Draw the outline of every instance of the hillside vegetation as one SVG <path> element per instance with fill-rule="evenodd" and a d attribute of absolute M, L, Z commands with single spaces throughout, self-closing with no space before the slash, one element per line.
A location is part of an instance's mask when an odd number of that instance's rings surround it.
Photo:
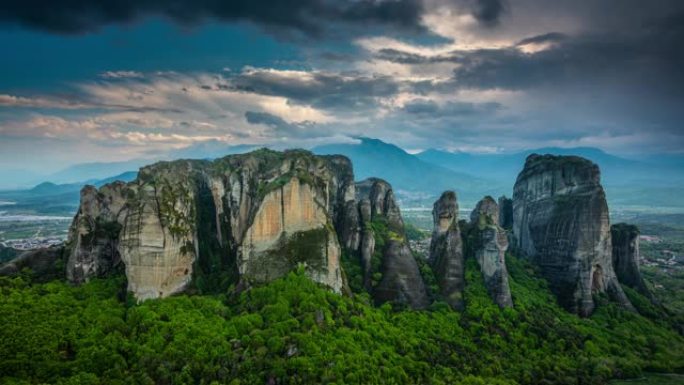
<path fill-rule="evenodd" d="M 508 260 L 515 308 L 502 310 L 490 301 L 474 259 L 467 263 L 466 310 L 459 314 L 438 301 L 427 311 L 395 311 L 388 305 L 373 307 L 367 294 L 348 297 L 334 294 L 307 279 L 301 269 L 267 285 L 235 295 L 199 296 L 183 295 L 136 304 L 125 292 L 125 279 L 119 276 L 74 287 L 64 282 L 32 283 L 29 273 L 17 278 L 0 278 L 0 341 L 0 383 L 114 384 L 183 384 L 187 383 L 270 384 L 332 383 L 337 384 L 601 384 L 612 378 L 637 377 L 644 371 L 672 372 L 684 368 L 684 339 L 670 329 L 666 322 L 651 320 L 604 302 L 590 319 L 582 319 L 559 308 L 543 280 L 537 279 L 531 266 L 510 256 Z"/>

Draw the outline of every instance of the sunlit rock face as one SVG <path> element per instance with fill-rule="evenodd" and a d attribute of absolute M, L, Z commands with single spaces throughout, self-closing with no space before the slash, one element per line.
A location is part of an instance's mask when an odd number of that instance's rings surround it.
<path fill-rule="evenodd" d="M 302 182 L 295 176 L 284 185 L 270 192 L 265 196 L 256 214 L 252 224 L 246 233 L 239 252 L 238 267 L 240 275 L 256 282 L 268 282 L 281 276 L 296 267 L 298 263 L 306 263 L 311 269 L 312 278 L 340 292 L 342 286 L 339 265 L 341 251 L 334 230 L 328 225 L 329 219 L 324 196 L 316 196 L 314 187 Z"/>
<path fill-rule="evenodd" d="M 583 316 L 591 315 L 595 307 L 592 294 L 606 292 L 613 300 L 630 309 L 631 305 L 620 287 L 613 268 L 611 238 L 608 208 L 604 191 L 600 183 L 600 174 L 598 166 L 583 158 L 572 156 L 533 155 L 527 158 L 524 168 L 518 176 L 514 189 L 513 204 L 513 232 L 517 251 L 539 266 L 561 305 L 570 311 Z"/>
<path fill-rule="evenodd" d="M 364 273 L 364 285 L 378 304 L 388 302 L 407 306 L 414 309 L 419 309 L 427 307 L 429 303 L 426 289 L 416 261 L 412 254 L 405 236 L 404 223 L 398 206 L 395 200 L 391 185 L 382 179 L 370 178 L 356 184 L 356 199 L 358 206 L 360 223 L 357 227 L 360 232 L 359 252 Z M 379 268 L 380 279 L 373 285 L 372 268 L 372 257 L 377 253 L 381 260 Z M 374 230 L 374 226 L 383 228 L 382 234 Z M 382 247 L 377 249 L 381 243 Z"/>
<path fill-rule="evenodd" d="M 639 229 L 634 225 L 623 223 L 611 225 L 612 249 L 612 258 L 615 271 L 619 281 L 623 284 L 632 288 L 652 299 L 652 294 L 646 285 L 641 274 L 639 266 L 640 251 L 639 250 Z"/>
<path fill-rule="evenodd" d="M 119 183 L 103 186 L 99 191 L 88 186 L 82 191 L 81 206 L 70 231 L 67 275 L 72 282 L 81 282 L 104 272 L 120 257 L 124 264 L 130 290 L 139 299 L 163 297 L 185 290 L 191 286 L 201 287 L 223 280 L 233 280 L 242 286 L 269 281 L 280 277 L 301 264 L 312 279 L 339 292 L 344 285 L 340 265 L 341 248 L 335 229 L 345 218 L 344 214 L 356 197 L 350 160 L 340 156 L 315 156 L 305 151 L 280 152 L 260 150 L 247 154 L 230 156 L 214 161 L 186 160 L 158 163 L 141 169 L 137 180 L 127 184 Z M 344 242 L 355 242 L 347 237 Z"/>
<path fill-rule="evenodd" d="M 429 260 L 432 266 L 439 288 L 441 297 L 454 309 L 462 310 L 464 306 L 463 297 L 463 292 L 465 284 L 464 269 L 464 255 L 461 235 L 458 222 L 458 205 L 456 193 L 452 191 L 445 191 L 433 205 L 433 231 L 431 240 Z"/>

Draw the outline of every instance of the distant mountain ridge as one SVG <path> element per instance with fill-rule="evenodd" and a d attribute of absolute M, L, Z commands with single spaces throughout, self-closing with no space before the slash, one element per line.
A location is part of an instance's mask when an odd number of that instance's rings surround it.
<path fill-rule="evenodd" d="M 505 186 L 511 186 L 527 157 L 532 154 L 575 155 L 589 159 L 600 167 L 602 181 L 607 192 L 609 201 L 614 205 L 653 207 L 681 207 L 683 203 L 677 198 L 679 190 L 684 187 L 684 171 L 682 167 L 681 157 L 673 156 L 658 158 L 652 157 L 640 160 L 628 159 L 609 154 L 597 148 L 586 147 L 568 148 L 548 147 L 507 154 L 481 154 L 457 153 L 434 149 L 429 149 L 417 154 L 416 157 L 426 162 L 441 166 L 459 172 L 466 170 L 474 174 L 488 177 Z M 508 187 L 504 192 L 510 191 Z"/>
<path fill-rule="evenodd" d="M 427 162 L 409 153 L 397 146 L 376 139 L 361 137 L 358 144 L 334 144 L 319 146 L 312 149 L 314 153 L 324 155 L 341 154 L 351 159 L 357 179 L 362 179 L 378 175 L 382 175 L 384 179 L 391 183 L 397 191 L 405 193 L 426 193 L 431 196 L 440 194 L 443 190 L 454 189 L 458 191 L 460 200 L 473 203 L 482 197 L 482 192 L 494 194 L 497 190 L 496 182 L 485 175 L 480 176 L 461 170 L 453 170 L 438 164 Z"/>

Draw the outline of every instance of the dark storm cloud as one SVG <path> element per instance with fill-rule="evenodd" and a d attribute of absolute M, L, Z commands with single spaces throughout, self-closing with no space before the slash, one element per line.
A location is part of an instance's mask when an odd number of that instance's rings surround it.
<path fill-rule="evenodd" d="M 661 93 L 680 92 L 684 77 L 681 70 L 684 66 L 684 54 L 681 49 L 681 43 L 684 39 L 684 16 L 678 15 L 660 21 L 646 24 L 637 29 L 609 34 L 588 34 L 572 37 L 550 34 L 524 39 L 518 46 L 534 43 L 554 43 L 551 47 L 535 53 L 526 53 L 514 47 L 496 50 L 480 50 L 456 54 L 451 57 L 459 66 L 454 72 L 457 83 L 461 86 L 486 89 L 490 88 L 523 89 L 542 86 L 579 85 L 590 83 L 617 86 L 635 86 Z"/>
<path fill-rule="evenodd" d="M 496 25 L 499 21 L 501 16 L 505 10 L 505 6 L 503 0 L 476 0 L 473 6 L 472 14 L 479 22 L 485 25 Z"/>
<path fill-rule="evenodd" d="M 376 59 L 388 61 L 401 64 L 409 64 L 413 65 L 420 64 L 426 64 L 444 62 L 455 62 L 462 56 L 457 52 L 448 55 L 426 56 L 414 53 L 406 52 L 400 50 L 389 48 L 379 49 L 374 56 Z"/>
<path fill-rule="evenodd" d="M 183 25 L 191 25 L 207 20 L 232 21 L 247 21 L 270 28 L 281 28 L 302 32 L 307 35 L 314 36 L 325 33 L 331 23 L 338 23 L 363 26 L 369 24 L 377 24 L 404 29 L 421 30 L 420 19 L 423 12 L 422 2 L 418 0 L 273 0 L 269 1 L 247 0 L 177 0 L 173 1 L 159 0 L 105 0 L 101 1 L 83 0 L 56 1 L 52 0 L 27 0 L 21 1 L 12 0 L 0 2 L 0 21 L 19 24 L 25 26 L 57 33 L 74 34 L 94 31 L 108 24 L 130 23 L 149 16 L 161 16 Z"/>
<path fill-rule="evenodd" d="M 314 125 L 309 122 L 289 123 L 280 117 L 275 115 L 263 112 L 247 111 L 245 114 L 245 118 L 248 123 L 256 125 L 264 125 L 273 130 L 274 136 L 279 137 L 302 138 L 311 138 L 317 136 L 325 136 L 324 132 L 320 129 L 314 130 Z"/>
<path fill-rule="evenodd" d="M 567 36 L 564 34 L 556 32 L 552 32 L 545 34 L 526 38 L 517 43 L 518 46 L 522 46 L 530 44 L 555 43 L 565 40 Z"/>
<path fill-rule="evenodd" d="M 258 70 L 245 72 L 230 80 L 229 85 L 222 86 L 238 90 L 257 93 L 262 95 L 281 96 L 296 102 L 305 103 L 317 108 L 337 110 L 365 110 L 375 108 L 377 104 L 376 98 L 394 95 L 400 90 L 400 83 L 388 76 L 366 76 L 355 73 L 349 73 L 345 74 L 316 72 L 306 74 L 300 73 L 291 74 L 275 71 L 262 71 Z"/>
<path fill-rule="evenodd" d="M 431 118 L 452 117 L 468 117 L 486 114 L 491 114 L 502 108 L 501 104 L 492 102 L 488 103 L 451 102 L 449 102 L 441 105 L 431 100 L 417 100 L 405 104 L 402 109 L 405 112 L 414 116 Z"/>

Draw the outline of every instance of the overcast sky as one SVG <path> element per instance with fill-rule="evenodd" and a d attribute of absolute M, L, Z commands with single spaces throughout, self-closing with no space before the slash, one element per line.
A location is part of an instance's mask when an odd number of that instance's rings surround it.
<path fill-rule="evenodd" d="M 680 0 L 316 0 L 227 1 L 205 0 L 125 0 L 93 1 L 11 0 L 0 3 L 0 149 L 0 168 L 57 169 L 73 163 L 155 157 L 174 149 L 203 144 L 261 144 L 279 147 L 311 147 L 321 143 L 348 142 L 360 135 L 381 138 L 411 151 L 432 148 L 477 152 L 506 152 L 546 146 L 590 146 L 625 155 L 684 152 L 684 3 Z"/>

